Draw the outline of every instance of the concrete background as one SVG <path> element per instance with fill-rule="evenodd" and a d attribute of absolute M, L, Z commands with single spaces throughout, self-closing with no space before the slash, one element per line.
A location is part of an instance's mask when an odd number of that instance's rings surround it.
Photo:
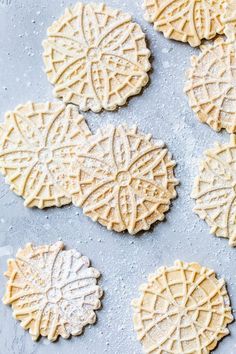
<path fill-rule="evenodd" d="M 107 0 L 107 4 L 131 13 L 146 33 L 149 46 L 153 54 L 152 63 L 153 68 L 150 84 L 141 95 L 131 99 L 128 105 L 113 113 L 104 112 L 100 114 L 84 113 L 90 127 L 94 131 L 101 125 L 125 121 L 131 124 L 136 123 L 146 133 L 152 133 L 154 137 L 165 141 L 177 162 L 176 176 L 181 182 L 178 192 L 179 196 L 174 202 L 165 222 L 155 226 L 152 230 L 137 237 L 111 232 L 82 215 L 81 210 L 71 206 L 41 211 L 24 208 L 22 199 L 14 195 L 0 176 L 0 294 L 2 298 L 6 281 L 2 273 L 6 270 L 6 260 L 14 255 L 19 247 L 30 241 L 37 244 L 52 243 L 59 239 L 63 240 L 67 247 L 74 247 L 91 259 L 94 266 L 103 274 L 100 283 L 105 291 L 102 310 L 98 312 L 98 321 L 96 325 L 86 329 L 84 335 L 70 340 L 61 340 L 51 344 L 45 338 L 34 344 L 31 338 L 12 317 L 11 308 L 0 304 L 0 354 L 52 354 L 61 353 L 100 354 L 104 353 L 121 354 L 140 354 L 142 350 L 133 330 L 130 301 L 139 295 L 138 286 L 146 280 L 148 274 L 163 264 L 172 265 L 175 260 L 196 261 L 204 265 L 215 269 L 219 276 L 226 278 L 233 306 L 236 306 L 236 250 L 229 247 L 227 240 L 215 238 L 209 234 L 209 227 L 192 212 L 193 202 L 190 197 L 193 180 L 198 171 L 198 163 L 205 149 L 211 147 L 214 141 L 228 141 L 229 137 L 226 133 L 216 133 L 207 126 L 199 123 L 190 109 L 183 91 L 186 70 L 190 64 L 190 56 L 200 50 L 191 48 L 187 45 L 165 39 L 162 34 L 156 33 L 150 25 L 144 21 L 141 0 Z M 63 12 L 66 6 L 71 5 L 70 1 L 48 0 L 0 0 L 0 121 L 2 121 L 6 110 L 14 109 L 16 105 L 30 100 L 39 101 L 52 100 L 52 89 L 43 71 L 41 40 L 45 39 L 47 27 Z M 231 335 L 225 338 L 214 353 L 221 354 L 236 354 L 236 324 L 230 325 Z"/>

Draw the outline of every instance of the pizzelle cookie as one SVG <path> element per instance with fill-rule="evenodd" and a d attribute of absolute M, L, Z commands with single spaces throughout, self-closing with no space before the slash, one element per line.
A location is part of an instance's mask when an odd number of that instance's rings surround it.
<path fill-rule="evenodd" d="M 236 0 L 227 0 L 224 7 L 225 7 L 225 10 L 222 17 L 222 21 L 224 24 L 224 33 L 228 36 L 226 37 L 231 37 L 232 35 L 232 39 L 235 40 L 236 26 Z"/>
<path fill-rule="evenodd" d="M 230 39 L 225 40 L 222 38 L 218 38 L 213 45 L 209 44 L 200 47 L 201 53 L 198 57 L 194 56 L 191 61 L 192 67 L 187 74 L 187 81 L 184 90 L 188 97 L 190 106 L 196 114 L 200 121 L 207 124 L 216 131 L 219 131 L 224 128 L 230 133 L 236 132 L 236 48 Z"/>
<path fill-rule="evenodd" d="M 75 205 L 82 207 L 85 214 L 110 229 L 120 232 L 127 229 L 130 234 L 134 234 L 142 230 L 148 230 L 153 222 L 164 220 L 164 213 L 169 209 L 171 199 L 176 197 L 175 187 L 178 183 L 174 176 L 174 169 L 175 163 L 167 149 L 163 148 L 163 143 L 154 143 L 151 139 L 151 135 L 144 135 L 138 132 L 136 127 L 129 127 L 125 125 L 109 126 L 98 131 L 94 136 L 88 137 L 86 145 L 78 157 L 78 161 L 80 168 L 79 178 L 80 190 L 78 194 L 74 194 L 72 200 Z"/>
<path fill-rule="evenodd" d="M 212 39 L 218 34 L 222 34 L 224 27 L 222 23 L 221 16 L 225 0 L 175 0 L 171 1 L 167 0 L 144 0 L 145 18 L 148 22 L 154 23 L 154 27 L 156 30 L 164 33 L 165 37 L 177 40 L 177 41 L 188 42 L 191 46 L 195 47 L 200 45 L 202 39 Z"/>
<path fill-rule="evenodd" d="M 57 242 L 52 245 L 35 246 L 28 244 L 17 252 L 15 259 L 8 260 L 8 269 L 5 275 L 9 278 L 6 291 L 3 300 L 4 304 L 11 304 L 14 317 L 21 322 L 21 326 L 26 330 L 28 330 L 33 340 L 37 340 L 41 336 L 48 337 L 49 340 L 54 341 L 60 336 L 67 338 L 71 335 L 75 336 L 82 334 L 83 328 L 88 324 L 93 324 L 96 320 L 96 315 L 95 311 L 101 307 L 100 299 L 102 295 L 102 290 L 97 284 L 97 278 L 101 275 L 97 270 L 89 266 L 90 263 L 87 257 L 82 256 L 75 250 L 63 250 L 64 246 L 62 242 Z"/>
<path fill-rule="evenodd" d="M 71 197 L 70 193 L 74 190 L 76 182 L 76 174 L 72 172 L 69 168 L 73 163 L 80 145 L 83 144 L 85 137 L 91 134 L 83 117 L 79 115 L 76 108 L 71 105 L 65 106 L 60 103 L 29 103 L 18 106 L 15 110 L 6 114 L 5 121 L 1 126 L 0 133 L 0 170 L 6 178 L 6 181 L 14 192 L 25 199 L 25 206 L 43 208 L 53 206 L 61 206 L 71 202 Z"/>
<path fill-rule="evenodd" d="M 236 246 L 236 163 L 236 135 L 231 135 L 230 143 L 221 145 L 218 142 L 215 147 L 205 152 L 205 157 L 201 164 L 199 175 L 195 181 L 192 196 L 197 201 L 194 210 L 202 220 L 203 218 L 211 228 L 211 232 L 217 236 L 222 237 L 229 238 L 229 244 L 232 246 Z"/>
<path fill-rule="evenodd" d="M 133 300 L 132 305 L 134 309 L 134 327 L 143 346 L 145 353 L 156 354 L 207 354 L 217 346 L 217 342 L 230 333 L 226 326 L 234 320 L 231 311 L 229 296 L 228 297 L 224 279 L 218 280 L 213 270 L 203 267 L 196 263 L 187 263 L 180 261 L 176 261 L 173 267 L 162 267 L 158 269 L 156 273 L 148 276 L 148 283 L 140 286 L 141 296 L 139 299 Z"/>
<path fill-rule="evenodd" d="M 103 4 L 83 4 L 79 2 L 72 8 L 66 9 L 65 14 L 56 21 L 48 30 L 48 39 L 43 42 L 44 52 L 43 56 L 48 79 L 55 87 L 54 93 L 56 97 L 62 98 L 64 102 L 77 104 L 82 111 L 91 110 L 98 113 L 101 109 L 113 110 L 127 102 L 128 97 L 138 94 L 147 83 L 149 79 L 147 73 L 151 67 L 149 62 L 150 52 L 147 48 L 144 34 L 139 25 L 133 22 L 131 16 L 118 10 L 114 10 Z"/>

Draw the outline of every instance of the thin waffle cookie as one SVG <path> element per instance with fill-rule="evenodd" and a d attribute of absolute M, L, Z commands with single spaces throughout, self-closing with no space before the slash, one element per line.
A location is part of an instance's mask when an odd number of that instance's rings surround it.
<path fill-rule="evenodd" d="M 28 244 L 17 252 L 16 258 L 8 260 L 8 269 L 5 275 L 9 278 L 6 291 L 3 300 L 4 304 L 11 304 L 14 317 L 21 322 L 21 326 L 26 330 L 28 330 L 33 340 L 37 340 L 41 336 L 48 337 L 49 340 L 54 341 L 60 336 L 67 338 L 71 335 L 75 336 L 80 335 L 87 324 L 93 324 L 96 320 L 96 315 L 95 311 L 101 307 L 100 299 L 102 295 L 102 290 L 97 284 L 97 278 L 101 275 L 97 270 L 89 266 L 89 261 L 87 257 L 82 256 L 75 250 L 63 250 L 64 246 L 62 242 L 58 242 L 52 245 L 35 246 Z"/>
<path fill-rule="evenodd" d="M 84 119 L 71 104 L 66 107 L 60 103 L 34 103 L 30 102 L 26 104 L 18 106 L 15 110 L 6 114 L 4 123 L 0 127 L 0 170 L 6 178 L 6 183 L 10 184 L 11 189 L 17 194 L 21 196 L 25 199 L 25 206 L 42 208 L 54 206 L 61 206 L 71 202 L 71 192 L 74 191 L 76 180 L 76 173 L 71 171 L 70 166 L 74 166 L 74 160 L 81 144 L 83 144 L 85 137 L 91 134 Z"/>
<path fill-rule="evenodd" d="M 198 118 L 201 122 L 206 123 L 215 131 L 219 131 L 224 128 L 230 133 L 236 132 L 236 46 L 234 46 L 231 39 L 224 40 L 223 38 L 219 38 L 212 44 L 205 45 L 200 47 L 201 51 L 200 55 L 198 57 L 194 56 L 191 61 L 192 67 L 187 73 L 187 80 L 184 91 L 185 91 L 189 99 L 189 105 L 196 114 Z"/>
<path fill-rule="evenodd" d="M 57 98 L 62 98 L 65 103 L 74 103 L 83 111 L 91 110 L 98 113 L 101 109 L 112 110 L 125 104 L 130 96 L 137 95 L 149 80 L 147 73 L 151 67 L 149 62 L 150 52 L 147 48 L 144 34 L 139 25 L 133 22 L 131 16 L 121 11 L 112 9 L 103 4 L 83 4 L 79 2 L 72 8 L 66 9 L 65 14 L 56 21 L 48 30 L 48 39 L 43 42 L 45 70 L 49 81 L 55 86 L 54 93 Z"/>
<path fill-rule="evenodd" d="M 156 143 L 151 139 L 151 135 L 144 135 L 138 132 L 137 127 L 129 127 L 125 125 L 118 126 L 108 126 L 100 130 L 93 136 L 89 137 L 83 150 L 78 157 L 78 161 L 80 169 L 78 180 L 80 185 L 80 189 L 78 194 L 74 194 L 72 200 L 75 205 L 82 207 L 85 214 L 108 228 L 120 232 L 127 229 L 130 234 L 134 234 L 142 230 L 147 230 L 155 221 L 164 219 L 164 213 L 169 209 L 171 199 L 176 197 L 175 187 L 178 183 L 174 176 L 174 169 L 175 163 L 171 158 L 170 154 L 162 142 Z"/>
<path fill-rule="evenodd" d="M 229 299 L 224 280 L 218 280 L 213 270 L 202 267 L 196 263 L 187 263 L 180 261 L 176 261 L 173 267 L 162 267 L 158 269 L 156 273 L 148 277 L 148 283 L 140 286 L 141 297 L 133 301 L 132 305 L 134 309 L 134 326 L 139 339 L 143 346 L 145 353 L 154 354 L 207 354 L 216 347 L 218 342 L 225 336 L 230 333 L 226 326 L 233 321 Z"/>
<path fill-rule="evenodd" d="M 212 39 L 218 34 L 222 34 L 224 27 L 222 23 L 221 16 L 225 0 L 175 0 L 171 1 L 167 0 L 144 0 L 145 18 L 148 22 L 154 23 L 154 28 L 158 31 L 162 31 L 167 38 L 174 39 L 178 41 L 187 42 L 193 47 L 201 45 L 201 39 Z"/>
<path fill-rule="evenodd" d="M 236 246 L 236 135 L 231 135 L 230 143 L 224 144 L 215 143 L 215 147 L 205 152 L 205 157 L 201 163 L 199 175 L 195 181 L 192 196 L 196 200 L 196 204 L 194 211 L 199 215 L 201 219 L 204 219 L 211 228 L 211 232 L 217 236 L 222 237 L 229 238 L 229 242 L 231 246 Z"/>
<path fill-rule="evenodd" d="M 236 0 L 227 0 L 224 6 L 225 10 L 223 13 L 222 20 L 222 21 L 224 24 L 224 32 L 227 36 L 228 37 L 234 37 L 232 38 L 235 42 L 236 23 Z"/>

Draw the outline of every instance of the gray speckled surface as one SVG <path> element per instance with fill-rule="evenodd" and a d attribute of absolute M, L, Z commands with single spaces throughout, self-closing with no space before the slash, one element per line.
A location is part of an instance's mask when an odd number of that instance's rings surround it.
<path fill-rule="evenodd" d="M 176 174 L 182 184 L 178 189 L 179 197 L 174 202 L 165 222 L 155 226 L 150 232 L 146 232 L 137 238 L 124 234 L 117 234 L 109 231 L 82 215 L 82 211 L 72 206 L 44 211 L 25 209 L 22 199 L 13 194 L 0 177 L 0 296 L 2 297 L 6 281 L 2 274 L 6 267 L 6 261 L 9 256 L 13 256 L 19 247 L 30 241 L 40 244 L 53 242 L 61 238 L 67 246 L 76 248 L 91 259 L 94 266 L 98 268 L 103 275 L 100 282 L 105 292 L 102 310 L 98 312 L 98 321 L 96 325 L 86 329 L 84 335 L 70 340 L 61 340 L 51 344 L 45 338 L 35 343 L 13 318 L 10 307 L 0 305 L 0 354 L 17 354 L 76 353 L 91 354 L 95 353 L 136 354 L 143 352 L 132 327 L 132 312 L 130 306 L 131 299 L 138 296 L 138 286 L 145 281 L 148 274 L 163 264 L 170 265 L 178 258 L 187 261 L 195 261 L 215 269 L 219 276 L 226 278 L 233 306 L 236 306 L 236 249 L 229 248 L 227 240 L 216 238 L 210 235 L 208 226 L 192 213 L 193 201 L 189 198 L 194 176 L 198 170 L 198 162 L 204 150 L 212 145 L 214 141 L 227 141 L 229 137 L 226 133 L 217 134 L 208 127 L 199 123 L 188 106 L 183 90 L 185 71 L 189 65 L 191 55 L 199 52 L 186 45 L 165 39 L 162 35 L 155 32 L 152 27 L 144 21 L 141 0 L 107 0 L 107 4 L 131 13 L 146 33 L 150 49 L 153 54 L 151 82 L 141 95 L 131 99 L 127 107 L 121 108 L 118 112 L 97 114 L 88 113 L 84 114 L 91 129 L 95 131 L 98 126 L 113 122 L 127 121 L 131 124 L 136 123 L 146 133 L 152 133 L 154 137 L 165 141 L 178 164 Z M 6 110 L 12 109 L 18 104 L 31 100 L 37 101 L 53 99 L 51 93 L 52 89 L 43 72 L 41 40 L 45 38 L 47 27 L 64 11 L 64 7 L 70 5 L 70 1 L 48 0 L 0 0 L 0 122 Z M 222 341 L 215 353 L 222 354 L 236 354 L 236 324 L 231 324 L 231 335 Z"/>

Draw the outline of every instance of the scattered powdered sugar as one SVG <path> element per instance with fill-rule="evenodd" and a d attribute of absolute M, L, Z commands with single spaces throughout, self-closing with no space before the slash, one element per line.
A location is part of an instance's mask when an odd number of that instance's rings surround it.
<path fill-rule="evenodd" d="M 120 124 L 125 122 L 130 126 L 136 123 L 141 133 L 150 134 L 156 139 L 163 140 L 177 163 L 175 176 L 181 181 L 177 191 L 179 196 L 173 203 L 171 210 L 166 215 L 166 221 L 160 224 L 155 224 L 151 230 L 134 237 L 109 231 L 100 225 L 89 220 L 80 208 L 73 207 L 53 208 L 43 211 L 23 208 L 21 198 L 14 195 L 1 179 L 0 190 L 0 239 L 2 245 L 11 245 L 16 249 L 31 241 L 37 245 L 52 243 L 60 239 L 70 248 L 74 248 L 89 256 L 93 263 L 102 272 L 101 285 L 105 291 L 103 303 L 104 307 L 100 312 L 98 323 L 78 339 L 73 339 L 67 343 L 63 340 L 46 347 L 47 340 L 43 341 L 43 354 L 67 354 L 68 350 L 74 353 L 80 352 L 84 354 L 120 353 L 141 354 L 141 349 L 133 329 L 130 302 L 139 295 L 138 286 L 146 281 L 147 275 L 163 265 L 171 265 L 177 259 L 190 262 L 196 261 L 215 270 L 219 277 L 225 277 L 231 299 L 236 304 L 235 250 L 229 247 L 226 240 L 216 238 L 210 235 L 208 226 L 191 211 L 195 203 L 190 197 L 194 178 L 198 173 L 199 163 L 205 150 L 212 147 L 215 141 L 228 142 L 228 134 L 218 134 L 199 122 L 189 107 L 187 98 L 183 91 L 186 70 L 190 67 L 190 56 L 199 54 L 199 49 L 192 49 L 189 45 L 167 40 L 162 34 L 154 31 L 152 26 L 143 19 L 143 12 L 139 1 L 123 0 L 107 0 L 107 4 L 130 13 L 146 34 L 148 41 L 148 46 L 152 53 L 152 70 L 150 74 L 150 82 L 142 91 L 140 95 L 129 100 L 127 105 L 113 112 L 102 112 L 98 114 L 87 112 L 83 114 L 92 132 L 109 124 Z M 53 100 L 52 89 L 43 71 L 41 39 L 46 38 L 47 27 L 62 14 L 71 1 L 65 0 L 59 2 L 42 0 L 40 2 L 12 0 L 11 6 L 0 11 L 0 21 L 7 35 L 0 38 L 0 65 L 5 69 L 0 72 L 1 123 L 5 112 L 12 109 L 18 104 L 31 100 L 44 101 Z M 1 326 L 0 348 L 6 348 L 6 352 L 19 354 L 40 352 L 40 343 L 31 343 L 30 336 L 18 337 L 23 331 L 11 317 L 10 311 L 6 311 L 4 306 L 0 306 L 0 318 L 5 318 L 9 326 Z M 236 333 L 236 327 L 234 323 L 230 328 L 232 335 L 220 344 L 220 353 L 235 354 L 234 340 Z M 1 258 L 2 273 L 6 264 L 5 259 Z M 6 282 L 1 276 L 1 288 L 4 289 Z M 26 82 L 32 82 L 29 87 Z M 13 229 L 8 231 L 11 224 Z M 49 224 L 51 228 L 43 226 Z"/>
<path fill-rule="evenodd" d="M 13 253 L 13 247 L 9 245 L 5 245 L 5 246 L 0 247 L 0 257 L 11 256 Z"/>

